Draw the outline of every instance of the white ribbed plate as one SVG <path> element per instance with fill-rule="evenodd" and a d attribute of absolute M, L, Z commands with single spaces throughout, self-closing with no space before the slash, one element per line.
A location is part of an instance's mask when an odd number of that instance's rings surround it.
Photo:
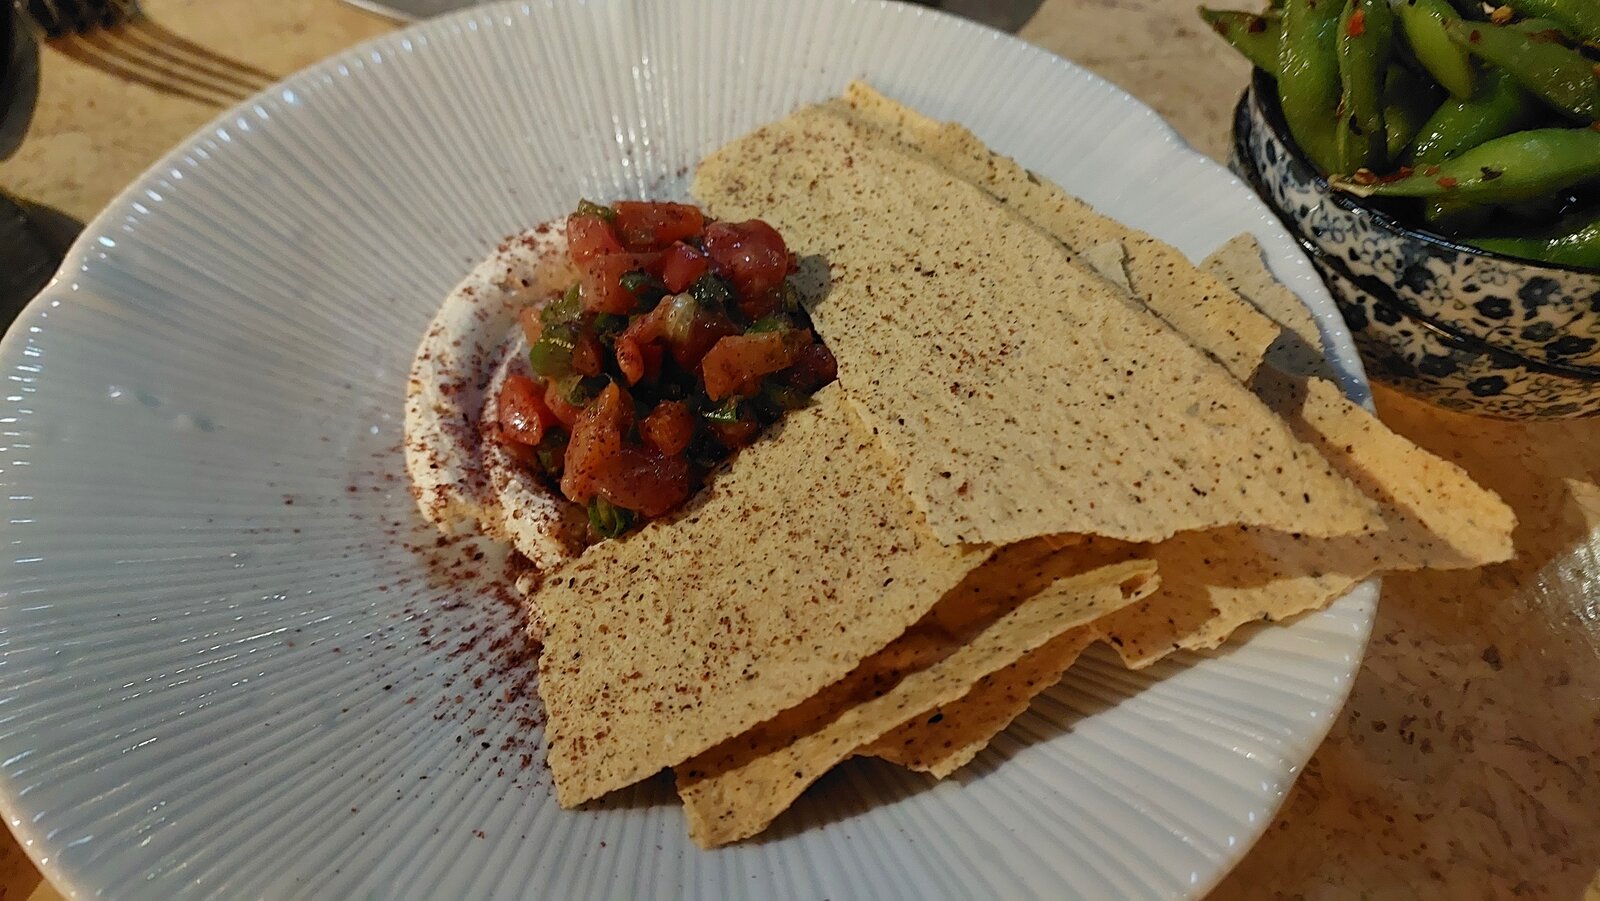
<path fill-rule="evenodd" d="M 1358 664 L 1377 596 L 1372 586 L 1286 628 L 1263 629 L 1219 655 L 1190 656 L 1135 674 L 1094 653 L 960 777 L 938 785 L 882 764 L 855 762 L 827 778 L 763 840 L 709 854 L 691 848 L 669 789 L 660 779 L 580 813 L 557 809 L 538 759 L 537 705 L 493 671 L 512 623 L 498 599 L 434 580 L 406 542 L 432 540 L 413 515 L 398 451 L 403 384 L 417 338 L 448 290 L 501 236 L 568 210 L 577 198 L 678 194 L 704 151 L 803 102 L 834 95 L 856 74 L 933 115 L 961 120 L 989 142 L 1109 212 L 1198 256 L 1248 229 L 1319 316 L 1352 391 L 1365 392 L 1358 360 L 1326 293 L 1270 212 L 1230 174 L 1189 150 L 1149 109 L 1068 63 L 1001 34 L 916 8 L 843 0 L 597 0 L 483 7 L 391 35 L 302 73 L 223 117 L 153 169 L 91 224 L 59 277 L 11 330 L 3 346 L 0 483 L 7 497 L 0 581 L 0 806 L 54 883 L 73 894 L 277 896 L 779 897 L 1176 897 L 1203 892 L 1252 843 L 1331 722 Z"/>

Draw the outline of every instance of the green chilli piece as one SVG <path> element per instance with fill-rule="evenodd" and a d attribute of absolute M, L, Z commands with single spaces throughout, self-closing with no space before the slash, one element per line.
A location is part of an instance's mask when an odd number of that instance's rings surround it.
<path fill-rule="evenodd" d="M 718 406 L 709 408 L 702 412 L 701 416 L 708 421 L 727 424 L 738 422 L 740 418 L 740 403 L 738 398 L 729 398 Z"/>
<path fill-rule="evenodd" d="M 591 500 L 588 509 L 588 519 L 595 533 L 604 538 L 614 538 L 624 533 L 633 525 L 635 518 L 633 511 L 612 504 L 601 497 L 597 496 Z"/>
<path fill-rule="evenodd" d="M 798 314 L 802 309 L 802 298 L 793 276 L 785 277 L 782 289 L 782 300 L 784 311 L 790 314 Z"/>
<path fill-rule="evenodd" d="M 1398 159 L 1438 105 L 1438 89 L 1425 78 L 1399 66 L 1391 66 L 1385 82 L 1383 113 L 1386 127 L 1386 148 L 1389 160 Z"/>
<path fill-rule="evenodd" d="M 1600 177 L 1600 133 L 1591 129 L 1550 128 L 1525 131 L 1494 139 L 1440 164 L 1425 166 L 1402 178 L 1366 185 L 1356 184 L 1344 179 L 1333 180 L 1335 187 L 1363 196 L 1442 198 L 1469 203 L 1501 203 L 1534 199 Z"/>
<path fill-rule="evenodd" d="M 1352 172 L 1360 168 L 1384 167 L 1388 157 L 1383 95 L 1385 78 L 1392 54 L 1393 16 L 1388 0 L 1346 0 L 1338 25 L 1336 44 L 1338 69 L 1343 89 L 1341 103 L 1342 117 L 1335 136 L 1342 172 Z"/>
<path fill-rule="evenodd" d="M 1455 9 L 1443 0 L 1397 0 L 1396 9 L 1402 30 L 1416 58 L 1432 77 L 1455 97 L 1468 99 L 1474 92 L 1475 72 L 1468 54 L 1452 40 L 1447 30 L 1450 25 L 1462 25 L 1462 19 Z"/>
<path fill-rule="evenodd" d="M 1492 65 L 1499 67 L 1524 88 L 1558 109 L 1582 121 L 1593 122 L 1600 114 L 1600 79 L 1595 63 L 1576 50 L 1515 28 L 1457 21 L 1447 26 L 1449 37 L 1458 45 Z"/>
<path fill-rule="evenodd" d="M 1469 243 L 1486 250 L 1522 258 L 1565 265 L 1600 269 L 1600 213 L 1593 213 L 1573 226 L 1568 226 L 1539 237 L 1499 238 L 1470 238 Z"/>
<path fill-rule="evenodd" d="M 565 451 L 569 438 L 564 432 L 556 428 L 552 427 L 546 429 L 541 441 L 535 450 L 538 462 L 547 475 L 558 478 L 563 472 Z"/>
<path fill-rule="evenodd" d="M 1511 0 L 1510 4 L 1515 11 L 1526 16 L 1542 17 L 1559 23 L 1566 30 L 1586 41 L 1600 42 L 1600 5 L 1591 0 Z"/>
<path fill-rule="evenodd" d="M 746 329 L 746 333 L 782 332 L 792 328 L 790 321 L 784 316 L 767 316 L 756 320 Z"/>
<path fill-rule="evenodd" d="M 582 407 L 598 396 L 610 383 L 610 378 L 605 375 L 586 377 L 574 373 L 560 379 L 557 384 L 568 402 L 575 406 Z"/>
<path fill-rule="evenodd" d="M 1198 10 L 1200 16 L 1212 29 L 1255 66 L 1276 77 L 1280 71 L 1279 50 L 1282 37 L 1281 17 L 1270 17 L 1242 11 L 1213 10 L 1201 5 Z"/>
<path fill-rule="evenodd" d="M 1491 69 L 1483 74 L 1477 92 L 1469 99 L 1448 98 L 1423 126 L 1411 143 L 1404 158 L 1409 164 L 1425 164 L 1441 162 L 1490 140 L 1530 127 L 1539 119 L 1542 108 L 1535 99 L 1502 71 Z"/>
<path fill-rule="evenodd" d="M 809 396 L 803 392 L 791 387 L 774 381 L 768 380 L 763 386 L 761 396 L 763 401 L 778 410 L 786 412 L 800 409 L 806 407 L 809 403 Z"/>
<path fill-rule="evenodd" d="M 688 292 L 703 309 L 713 312 L 723 312 L 734 299 L 732 290 L 728 283 L 715 274 L 707 273 L 691 285 Z"/>
<path fill-rule="evenodd" d="M 658 277 L 641 270 L 633 270 L 623 274 L 619 279 L 619 283 L 622 288 L 637 297 L 643 298 L 648 294 L 657 298 L 669 292 L 666 286 Z"/>
<path fill-rule="evenodd" d="M 1336 36 L 1341 8 L 1334 0 L 1285 0 L 1279 72 L 1277 82 L 1280 105 L 1292 136 L 1304 155 L 1323 173 L 1336 171 L 1340 162 L 1335 140 L 1336 112 L 1340 91 L 1336 46 Z"/>
<path fill-rule="evenodd" d="M 612 207 L 594 203 L 585 199 L 580 199 L 576 211 L 577 215 L 590 215 L 599 217 L 609 222 L 615 219 L 616 213 Z"/>
<path fill-rule="evenodd" d="M 547 304 L 539 313 L 541 323 L 546 326 L 558 323 L 576 321 L 582 312 L 580 283 L 573 283 L 561 297 Z"/>
<path fill-rule="evenodd" d="M 596 314 L 593 325 L 596 335 L 603 337 L 612 336 L 625 330 L 629 322 L 629 318 L 624 315 L 606 313 Z"/>
<path fill-rule="evenodd" d="M 538 375 L 549 378 L 564 377 L 571 373 L 572 353 L 582 327 L 576 321 L 558 321 L 544 326 L 539 338 L 529 347 L 529 365 Z"/>

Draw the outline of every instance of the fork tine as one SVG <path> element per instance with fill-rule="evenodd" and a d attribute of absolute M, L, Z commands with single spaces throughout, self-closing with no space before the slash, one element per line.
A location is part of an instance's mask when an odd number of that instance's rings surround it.
<path fill-rule="evenodd" d="M 51 38 L 58 38 L 63 36 L 71 30 L 69 25 L 64 22 L 55 0 L 28 0 L 26 10 L 29 15 L 40 28 Z"/>
<path fill-rule="evenodd" d="M 112 27 L 139 15 L 138 0 L 27 0 L 25 9 L 49 38 L 60 38 L 74 32 L 81 33 L 100 27 Z"/>
<path fill-rule="evenodd" d="M 78 33 L 82 33 L 95 26 L 100 4 L 97 0 L 55 0 L 55 4 L 63 22 L 63 26 Z"/>
<path fill-rule="evenodd" d="M 109 7 L 109 15 L 114 17 L 114 21 L 108 22 L 108 26 L 119 24 L 133 19 L 141 15 L 142 11 L 139 7 L 138 0 L 110 0 Z"/>

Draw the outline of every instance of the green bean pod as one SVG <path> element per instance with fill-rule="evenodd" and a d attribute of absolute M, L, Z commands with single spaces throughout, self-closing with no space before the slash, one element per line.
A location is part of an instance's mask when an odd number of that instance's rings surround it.
<path fill-rule="evenodd" d="M 1282 35 L 1281 18 L 1274 16 L 1266 16 L 1240 11 L 1214 10 L 1201 6 L 1198 14 L 1218 34 L 1255 66 L 1276 77 L 1280 70 L 1279 51 Z"/>
<path fill-rule="evenodd" d="M 1382 167 L 1387 161 L 1386 127 L 1383 108 L 1384 82 L 1393 48 L 1393 15 L 1388 0 L 1347 0 L 1339 21 L 1336 43 L 1338 67 L 1342 86 L 1341 121 L 1336 131 L 1336 141 L 1343 173 L 1364 167 Z"/>
<path fill-rule="evenodd" d="M 1535 17 L 1522 19 L 1504 26 L 1509 29 L 1527 35 L 1546 38 L 1552 41 L 1570 46 L 1580 42 L 1573 38 L 1564 24 L 1552 19 L 1543 17 Z"/>
<path fill-rule="evenodd" d="M 1600 130 L 1552 128 L 1519 132 L 1491 140 L 1442 163 L 1424 166 L 1403 177 L 1362 185 L 1346 179 L 1334 179 L 1335 187 L 1362 196 L 1443 198 L 1470 203 L 1499 203 L 1534 199 L 1600 177 Z"/>
<path fill-rule="evenodd" d="M 1542 17 L 1558 22 L 1569 32 L 1590 42 L 1600 42 L 1600 5 L 1590 0 L 1511 0 L 1510 5 L 1521 15 Z"/>
<path fill-rule="evenodd" d="M 1283 40 L 1280 49 L 1280 70 L 1277 81 L 1280 104 L 1293 138 L 1310 161 L 1323 173 L 1335 171 L 1339 163 L 1334 130 L 1337 120 L 1336 110 L 1340 91 L 1335 41 L 1341 7 L 1333 0 L 1285 0 L 1283 15 Z"/>
<path fill-rule="evenodd" d="M 1483 249 L 1512 256 L 1565 265 L 1595 268 L 1600 268 L 1600 214 L 1592 214 L 1574 227 L 1567 227 L 1547 235 L 1536 237 L 1498 238 L 1474 238 L 1467 242 Z"/>
<path fill-rule="evenodd" d="M 1564 211 L 1568 209 L 1573 199 L 1568 192 L 1558 192 L 1527 200 L 1497 205 L 1497 209 L 1505 214 L 1510 220 L 1522 222 L 1533 228 L 1549 227 L 1553 223 L 1561 221 Z M 1497 218 L 1501 231 L 1506 231 L 1506 219 Z"/>
<path fill-rule="evenodd" d="M 1448 98 L 1422 127 L 1406 152 L 1405 159 L 1410 164 L 1438 163 L 1490 140 L 1529 127 L 1537 121 L 1543 106 L 1500 70 L 1492 69 L 1483 74 L 1477 92 L 1469 99 Z"/>
<path fill-rule="evenodd" d="M 1481 0 L 1449 0 L 1451 6 L 1465 19 L 1482 21 L 1487 18 Z"/>
<path fill-rule="evenodd" d="M 1438 106 L 1438 89 L 1425 78 L 1399 66 L 1391 66 L 1385 81 L 1384 106 L 1388 160 L 1397 160 Z"/>
<path fill-rule="evenodd" d="M 1576 50 L 1514 28 L 1456 21 L 1445 26 L 1450 38 L 1461 47 L 1491 64 L 1504 70 L 1524 88 L 1566 113 L 1584 121 L 1594 121 L 1600 113 L 1600 77 L 1595 64 Z"/>
<path fill-rule="evenodd" d="M 1465 203 L 1446 198 L 1427 200 L 1424 205 L 1424 222 L 1436 230 L 1458 233 L 1479 228 L 1486 224 L 1497 207 L 1487 204 Z"/>
<path fill-rule="evenodd" d="M 1474 91 L 1475 73 L 1468 54 L 1449 37 L 1446 26 L 1463 24 L 1461 17 L 1445 0 L 1398 0 L 1396 10 L 1403 31 L 1417 59 L 1437 82 L 1458 98 L 1469 98 Z"/>

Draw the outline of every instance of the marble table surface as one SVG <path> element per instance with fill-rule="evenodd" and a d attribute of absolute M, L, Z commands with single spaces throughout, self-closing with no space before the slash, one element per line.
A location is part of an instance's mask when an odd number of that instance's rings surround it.
<path fill-rule="evenodd" d="M 1368 655 L 1343 715 L 1302 775 L 1261 842 L 1215 892 L 1217 898 L 1600 898 L 1600 421 L 1522 425 L 1467 418 L 1379 389 L 1379 412 L 1394 429 L 1459 464 L 1507 499 L 1519 514 L 1516 561 L 1474 572 L 1406 574 L 1387 579 Z M 143 0 L 147 21 L 113 34 L 51 42 L 39 51 L 38 102 L 17 154 L 0 165 L 0 189 L 74 220 L 87 220 L 161 154 L 224 109 L 282 76 L 395 25 L 332 0 Z M 1195 148 L 1220 159 L 1227 153 L 1229 112 L 1246 80 L 1247 67 L 1197 21 L 1192 0 L 1046 0 L 1020 35 L 1107 77 L 1157 109 Z M 0 898 L 58 898 L 9 834 L 0 837 Z"/>

